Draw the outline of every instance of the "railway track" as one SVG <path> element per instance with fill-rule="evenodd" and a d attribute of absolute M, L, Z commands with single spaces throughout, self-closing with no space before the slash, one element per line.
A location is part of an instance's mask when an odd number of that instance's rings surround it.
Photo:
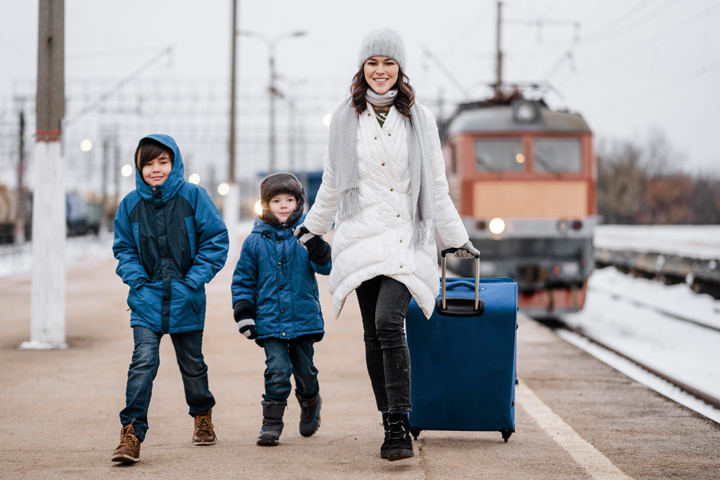
<path fill-rule="evenodd" d="M 567 324 L 560 319 L 554 319 L 550 321 L 541 321 L 541 323 L 554 330 L 562 330 L 570 332 L 607 351 L 618 357 L 628 361 L 660 379 L 674 386 L 695 398 L 720 411 L 720 399 L 696 388 L 691 386 L 652 367 L 637 359 L 627 355 L 600 341 L 588 335 L 581 329 L 575 328 Z"/>

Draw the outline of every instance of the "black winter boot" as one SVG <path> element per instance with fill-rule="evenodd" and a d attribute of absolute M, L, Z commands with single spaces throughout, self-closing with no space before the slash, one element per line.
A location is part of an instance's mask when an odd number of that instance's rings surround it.
<path fill-rule="evenodd" d="M 384 441 L 381 447 L 380 455 L 383 459 L 387 458 L 387 451 L 389 444 L 389 436 L 388 419 L 389 413 L 385 412 L 382 415 L 383 425 L 385 433 Z"/>
<path fill-rule="evenodd" d="M 277 446 L 284 424 L 282 420 L 285 409 L 287 405 L 287 401 L 278 402 L 276 401 L 261 401 L 263 408 L 263 422 L 257 442 L 258 445 L 267 446 Z"/>
<path fill-rule="evenodd" d="M 296 393 L 301 409 L 301 414 L 299 426 L 300 434 L 305 437 L 310 437 L 317 431 L 321 423 L 320 412 L 322 400 L 319 394 L 312 398 L 308 399 L 303 399 Z"/>
<path fill-rule="evenodd" d="M 388 446 L 386 453 L 388 461 L 400 460 L 414 456 L 410 434 L 410 429 L 409 424 L 408 413 L 393 413 L 388 415 L 387 424 Z"/>

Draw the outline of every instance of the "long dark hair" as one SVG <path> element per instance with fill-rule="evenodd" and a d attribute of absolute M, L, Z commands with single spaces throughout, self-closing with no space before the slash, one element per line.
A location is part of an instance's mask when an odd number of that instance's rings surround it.
<path fill-rule="evenodd" d="M 409 83 L 409 79 L 399 67 L 397 81 L 393 88 L 397 89 L 398 92 L 394 102 L 394 106 L 399 113 L 405 117 L 411 119 L 410 109 L 415 101 L 413 88 Z M 366 92 L 370 87 L 365 78 L 364 71 L 364 62 L 353 78 L 353 82 L 351 87 L 352 103 L 358 115 L 362 114 L 367 107 Z"/>

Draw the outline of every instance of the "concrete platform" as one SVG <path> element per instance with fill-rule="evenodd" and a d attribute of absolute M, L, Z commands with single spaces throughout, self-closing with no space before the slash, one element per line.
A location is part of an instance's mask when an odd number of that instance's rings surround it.
<path fill-rule="evenodd" d="M 115 260 L 105 260 L 69 267 L 67 275 L 67 351 L 21 351 L 16 347 L 29 338 L 30 277 L 0 279 L 0 478 L 170 478 L 305 479 L 461 479 L 720 478 L 720 426 L 630 380 L 554 335 L 550 330 L 524 317 L 520 320 L 518 358 L 520 381 L 515 433 L 506 445 L 498 433 L 423 432 L 415 445 L 415 458 L 391 463 L 379 458 L 382 430 L 365 367 L 360 314 L 354 294 L 348 301 L 340 321 L 326 319 L 326 338 L 315 347 L 323 398 L 322 425 L 315 437 L 302 438 L 297 431 L 298 405 L 290 401 L 280 447 L 271 448 L 254 445 L 261 421 L 264 357 L 262 350 L 237 333 L 231 312 L 229 288 L 232 266 L 228 265 L 208 287 L 208 307 L 204 346 L 211 388 L 218 402 L 213 417 L 219 441 L 214 447 L 191 446 L 192 420 L 187 413 L 179 372 L 169 338 L 161 346 L 161 366 L 155 384 L 149 415 L 150 425 L 139 463 L 128 467 L 112 465 L 109 458 L 119 439 L 118 413 L 123 406 L 126 375 L 132 352 L 132 339 L 126 302 L 127 289 L 114 273 Z M 320 277 L 324 312 L 332 311 L 324 277 Z"/>

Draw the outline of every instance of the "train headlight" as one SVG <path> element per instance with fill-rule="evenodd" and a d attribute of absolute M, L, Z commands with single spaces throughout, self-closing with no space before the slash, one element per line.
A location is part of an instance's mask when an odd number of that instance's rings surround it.
<path fill-rule="evenodd" d="M 493 218 L 489 223 L 489 229 L 492 234 L 498 235 L 504 232 L 505 230 L 505 222 L 500 218 Z"/>

